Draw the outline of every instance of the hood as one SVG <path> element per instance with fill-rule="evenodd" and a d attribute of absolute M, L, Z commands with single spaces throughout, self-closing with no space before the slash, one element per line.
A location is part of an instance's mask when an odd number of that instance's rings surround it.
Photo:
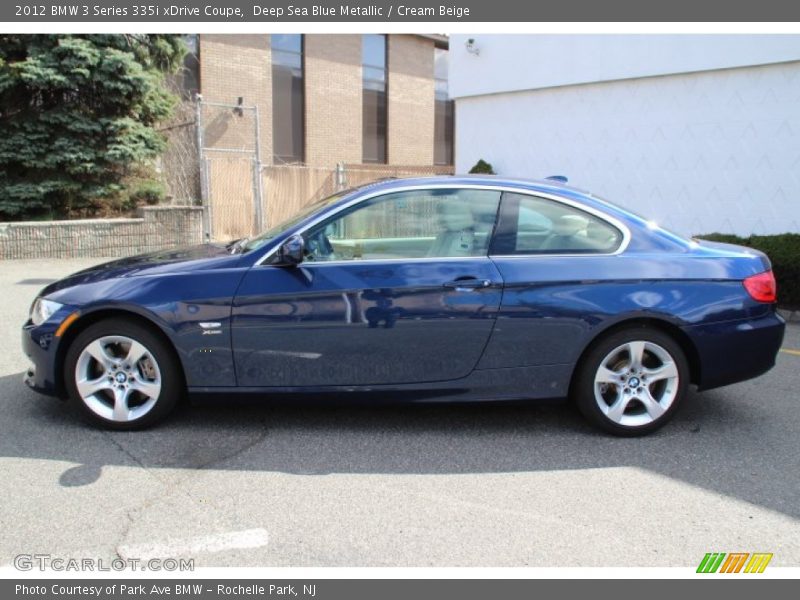
<path fill-rule="evenodd" d="M 41 295 L 47 295 L 77 285 L 94 283 L 110 279 L 151 275 L 156 275 L 235 266 L 239 261 L 241 254 L 231 255 L 230 246 L 218 244 L 202 244 L 200 245 L 153 252 L 103 263 L 77 272 L 49 285 L 42 290 Z"/>

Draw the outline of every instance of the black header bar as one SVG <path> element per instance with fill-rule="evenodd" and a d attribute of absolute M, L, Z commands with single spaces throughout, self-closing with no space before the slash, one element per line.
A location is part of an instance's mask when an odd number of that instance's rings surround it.
<path fill-rule="evenodd" d="M 5 24 L 24 22 L 42 23 L 49 22 L 227 22 L 234 23 L 257 22 L 388 22 L 420 23 L 429 22 L 793 22 L 800 21 L 800 3 L 783 0 L 761 0 L 755 3 L 741 0 L 558 0 L 457 0 L 392 2 L 353 0 L 142 0 L 13 0 L 0 3 L 0 17 Z"/>

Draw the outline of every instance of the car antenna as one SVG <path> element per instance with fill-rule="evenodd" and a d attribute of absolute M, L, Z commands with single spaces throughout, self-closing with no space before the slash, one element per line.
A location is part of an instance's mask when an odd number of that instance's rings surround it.
<path fill-rule="evenodd" d="M 568 179 L 566 176 L 562 175 L 552 175 L 545 178 L 547 180 L 553 181 L 565 184 L 568 183 Z"/>

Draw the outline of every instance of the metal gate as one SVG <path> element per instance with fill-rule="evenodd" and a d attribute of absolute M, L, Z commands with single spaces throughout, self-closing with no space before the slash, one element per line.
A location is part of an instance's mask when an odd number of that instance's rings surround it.
<path fill-rule="evenodd" d="M 263 165 L 260 149 L 260 127 L 258 107 L 205 101 L 200 98 L 196 103 L 197 145 L 199 153 L 201 198 L 204 209 L 204 233 L 207 241 L 227 241 L 257 234 L 266 227 L 273 226 L 296 214 L 309 204 L 339 191 L 383 178 L 446 174 L 453 174 L 452 166 L 347 165 L 341 163 L 334 167 L 318 167 L 299 165 Z"/>
<path fill-rule="evenodd" d="M 204 229 L 206 240 L 229 240 L 250 236 L 260 231 L 264 226 L 262 193 L 259 114 L 257 106 L 246 106 L 242 103 L 228 104 L 199 100 L 196 104 L 196 115 L 200 170 L 201 195 L 205 218 Z"/>

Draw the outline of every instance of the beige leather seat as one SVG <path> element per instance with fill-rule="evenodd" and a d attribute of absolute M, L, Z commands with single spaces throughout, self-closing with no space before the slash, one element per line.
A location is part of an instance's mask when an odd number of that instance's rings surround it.
<path fill-rule="evenodd" d="M 572 250 L 581 250 L 593 247 L 586 239 L 586 228 L 589 220 L 579 215 L 563 215 L 554 222 L 552 231 L 541 247 L 545 250 L 568 252 Z"/>
<path fill-rule="evenodd" d="M 614 246 L 617 241 L 617 237 L 612 229 L 608 226 L 595 221 L 590 221 L 587 226 L 586 231 L 587 240 L 591 243 L 593 247 L 599 250 L 605 250 Z"/>
<path fill-rule="evenodd" d="M 442 230 L 437 236 L 426 255 L 430 257 L 444 257 L 473 256 L 475 247 L 475 224 L 473 215 L 467 203 L 462 200 L 454 198 L 443 200 L 437 204 L 437 211 L 439 223 Z"/>

